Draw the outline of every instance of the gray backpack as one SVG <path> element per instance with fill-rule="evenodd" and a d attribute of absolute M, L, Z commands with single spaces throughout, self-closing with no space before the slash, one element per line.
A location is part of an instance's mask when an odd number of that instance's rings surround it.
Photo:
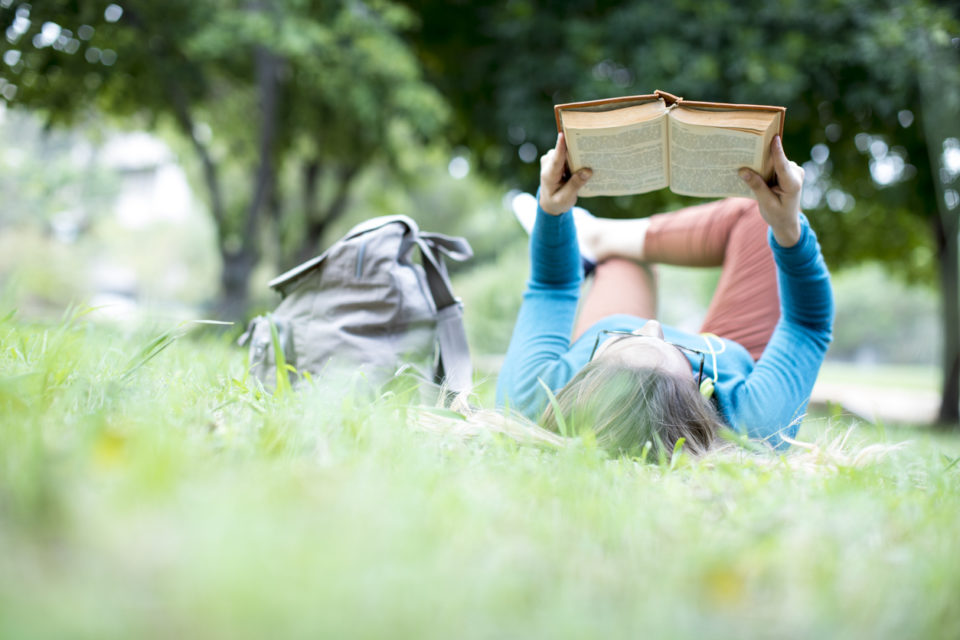
<path fill-rule="evenodd" d="M 385 381 L 406 364 L 457 393 L 470 390 L 473 372 L 462 317 L 462 303 L 453 294 L 443 257 L 461 261 L 472 258 L 472 249 L 465 239 L 424 232 L 407 216 L 383 216 L 361 223 L 320 255 L 275 278 L 269 284 L 283 299 L 273 313 L 254 318 L 238 342 L 243 346 L 249 341 L 250 370 L 268 389 L 275 386 L 277 369 L 274 345 L 280 345 L 293 383 L 300 379 L 291 369 L 317 377 L 333 373 L 361 371 L 374 384 Z M 420 253 L 422 265 L 411 260 L 415 251 Z"/>

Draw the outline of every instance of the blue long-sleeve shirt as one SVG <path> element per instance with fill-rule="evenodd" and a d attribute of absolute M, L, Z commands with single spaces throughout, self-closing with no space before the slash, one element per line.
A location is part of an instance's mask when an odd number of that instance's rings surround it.
<path fill-rule="evenodd" d="M 801 237 L 797 244 L 787 249 L 778 245 L 770 231 L 768 238 L 777 265 L 781 316 L 764 352 L 756 363 L 742 345 L 721 337 L 692 334 L 664 325 L 665 340 L 705 352 L 704 376 L 715 380 L 715 396 L 723 421 L 735 430 L 778 447 L 787 446 L 780 435 L 795 436 L 832 336 L 833 300 L 829 274 L 814 232 L 801 214 Z M 539 210 L 530 241 L 531 274 L 497 385 L 497 405 L 508 405 L 535 420 L 545 407 L 548 400 L 539 379 L 556 393 L 587 363 L 598 334 L 604 330 L 633 331 L 648 320 L 630 315 L 611 315 L 592 326 L 577 341 L 570 343 L 580 293 L 582 270 L 573 217 L 569 211 L 556 217 Z M 694 372 L 699 368 L 699 356 L 685 352 Z"/>

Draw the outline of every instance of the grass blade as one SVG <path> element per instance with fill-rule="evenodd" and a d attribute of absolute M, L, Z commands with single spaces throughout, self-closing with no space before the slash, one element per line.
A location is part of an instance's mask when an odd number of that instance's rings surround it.
<path fill-rule="evenodd" d="M 291 392 L 292 388 L 289 378 L 289 371 L 284 352 L 281 346 L 276 325 L 272 319 L 268 315 L 268 320 L 270 328 L 272 345 L 274 353 L 276 373 L 276 387 L 274 393 L 274 397 L 282 397 Z"/>
<path fill-rule="evenodd" d="M 129 362 L 126 369 L 120 376 L 120 380 L 125 381 L 136 372 L 170 346 L 185 334 L 181 326 L 178 326 L 162 333 L 147 343 Z"/>
<path fill-rule="evenodd" d="M 538 378 L 538 381 L 545 391 L 548 397 L 551 406 L 554 412 L 560 434 L 565 437 L 571 437 L 565 418 L 562 413 L 560 406 L 556 397 L 550 388 L 542 379 Z"/>

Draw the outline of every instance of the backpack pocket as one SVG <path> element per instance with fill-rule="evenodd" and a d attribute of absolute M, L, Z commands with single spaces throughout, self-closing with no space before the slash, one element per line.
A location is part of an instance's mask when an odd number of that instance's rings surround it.
<path fill-rule="evenodd" d="M 255 317 L 250 322 L 246 331 L 240 337 L 238 341 L 239 345 L 243 346 L 249 342 L 249 354 L 248 358 L 249 370 L 252 375 L 263 382 L 265 387 L 272 388 L 276 385 L 277 364 L 271 328 L 271 323 L 276 329 L 278 343 L 282 351 L 286 365 L 296 366 L 291 327 L 285 319 L 276 317 L 272 313 Z"/>

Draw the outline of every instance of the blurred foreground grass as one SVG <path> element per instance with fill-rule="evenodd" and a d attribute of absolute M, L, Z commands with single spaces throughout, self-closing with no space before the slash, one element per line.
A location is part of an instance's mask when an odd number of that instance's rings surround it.
<path fill-rule="evenodd" d="M 80 318 L 50 326 L 28 324 L 8 315 L 0 329 L 0 637 L 526 637 L 960 637 L 960 463 L 960 439 L 910 429 L 912 441 L 893 449 L 899 432 L 860 425 L 845 445 L 834 443 L 851 425 L 821 421 L 805 424 L 800 435 L 819 446 L 778 456 L 729 451 L 697 462 L 682 458 L 660 465 L 606 459 L 586 445 L 548 452 L 490 435 L 468 439 L 418 428 L 422 415 L 403 394 L 366 395 L 357 389 L 328 384 L 276 399 L 256 392 L 244 376 L 244 354 L 216 334 L 165 340 L 97 328 Z"/>

